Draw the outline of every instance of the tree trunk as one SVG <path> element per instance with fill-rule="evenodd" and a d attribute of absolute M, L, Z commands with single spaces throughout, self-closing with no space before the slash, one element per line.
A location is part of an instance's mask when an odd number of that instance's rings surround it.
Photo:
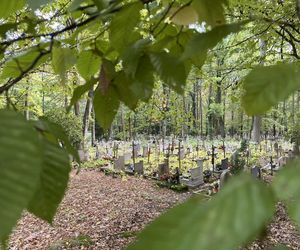
<path fill-rule="evenodd" d="M 88 131 L 89 125 L 89 120 L 92 108 L 92 104 L 93 92 L 94 92 L 93 88 L 91 88 L 88 93 L 88 95 L 87 99 L 84 113 L 83 118 L 83 138 L 84 144 L 82 145 L 85 145 L 85 142 Z"/>
<path fill-rule="evenodd" d="M 261 116 L 254 116 L 253 122 L 252 139 L 254 142 L 259 143 L 260 143 L 261 134 L 261 130 L 262 118 Z M 263 65 L 264 65 L 264 62 L 266 54 L 266 41 L 262 39 L 260 39 L 260 56 L 261 60 L 260 64 Z"/>

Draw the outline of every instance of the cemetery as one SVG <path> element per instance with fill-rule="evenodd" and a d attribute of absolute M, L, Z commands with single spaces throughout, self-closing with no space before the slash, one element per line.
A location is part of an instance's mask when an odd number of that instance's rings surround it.
<path fill-rule="evenodd" d="M 300 0 L 62 0 L 0 0 L 0 250 L 208 250 L 300 250 Z"/>

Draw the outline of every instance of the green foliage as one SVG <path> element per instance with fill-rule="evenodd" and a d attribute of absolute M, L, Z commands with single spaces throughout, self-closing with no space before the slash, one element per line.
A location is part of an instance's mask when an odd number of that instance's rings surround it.
<path fill-rule="evenodd" d="M 183 93 L 183 84 L 185 83 L 187 75 L 185 68 L 185 65 L 181 62 L 175 57 L 172 56 L 165 52 L 160 52 L 162 53 L 151 53 L 150 56 L 151 61 L 154 67 L 163 81 L 172 88 L 179 93 Z"/>
<path fill-rule="evenodd" d="M 230 25 L 225 25 L 219 26 L 205 33 L 199 33 L 201 34 L 196 33 L 188 43 L 185 48 L 185 50 L 182 56 L 182 60 L 191 59 L 192 59 L 193 63 L 199 67 L 203 65 L 205 61 L 207 56 L 208 50 L 214 48 L 221 40 L 227 36 L 232 33 L 236 33 L 240 31 L 242 26 L 241 24 L 228 24 Z"/>
<path fill-rule="evenodd" d="M 239 176 L 231 181 L 231 183 L 217 196 L 205 204 L 199 197 L 194 198 L 183 204 L 176 207 L 163 215 L 144 230 L 139 236 L 139 241 L 128 248 L 129 250 L 140 249 L 218 249 L 231 250 L 239 247 L 251 240 L 264 229 L 265 224 L 270 220 L 274 211 L 275 200 L 271 191 L 265 186 L 246 176 Z"/>
<path fill-rule="evenodd" d="M 40 180 L 39 185 L 34 196 L 30 202 L 28 208 L 29 211 L 38 217 L 42 219 L 51 223 L 55 215 L 57 209 L 63 197 L 68 184 L 70 168 L 69 159 L 68 154 L 58 146 L 52 143 L 45 140 L 43 143 L 44 150 L 43 163 L 43 167 L 42 172 L 40 175 Z"/>
<path fill-rule="evenodd" d="M 109 86 L 107 92 L 103 94 L 99 87 L 98 89 L 97 87 L 96 92 L 94 98 L 94 106 L 96 118 L 102 128 L 107 129 L 109 128 L 118 110 L 120 103 L 117 94 L 115 90 L 112 86 Z"/>
<path fill-rule="evenodd" d="M 13 111 L 5 110 L 0 110 L 0 139 L 1 137 L 0 151 L 2 158 L 0 166 L 0 203 L 1 207 L 0 212 L 1 225 L 0 230 L 0 240 L 3 246 L 12 229 L 16 224 L 25 208 L 39 217 L 51 222 L 58 206 L 62 199 L 66 188 L 70 169 L 69 156 L 59 144 L 55 135 L 47 134 L 43 134 L 43 131 L 37 128 L 34 123 L 26 121 L 22 115 Z"/>
<path fill-rule="evenodd" d="M 137 25 L 140 19 L 140 10 L 144 7 L 140 1 L 135 1 L 137 2 L 130 3 L 126 5 L 114 16 L 110 25 L 110 39 L 116 49 L 120 52 L 124 51 L 127 46 L 135 40 L 132 40 L 138 36 L 134 31 L 135 26 Z"/>
<path fill-rule="evenodd" d="M 11 1 L 1 1 L 0 6 L 0 17 L 2 18 L 6 18 L 10 15 L 18 10 L 20 10 L 25 4 L 25 0 L 13 0 Z"/>
<path fill-rule="evenodd" d="M 21 115 L 11 111 L 1 110 L 0 113 L 0 136 L 1 140 L 0 147 L 0 152 L 2 159 L 0 165 L 0 219 L 1 223 L 0 232 L 0 238 L 1 242 L 5 241 L 21 215 L 22 211 L 27 207 L 35 192 L 38 186 L 39 177 L 41 172 L 42 158 L 42 154 L 41 145 L 36 132 L 25 120 Z"/>
<path fill-rule="evenodd" d="M 287 204 L 289 214 L 293 220 L 297 223 L 298 227 L 300 224 L 300 189 L 299 185 L 300 167 L 299 169 L 300 163 L 300 159 L 298 158 L 290 162 L 287 165 L 280 175 L 278 175 L 273 184 L 274 189 L 278 199 L 282 200 Z"/>
<path fill-rule="evenodd" d="M 64 132 L 67 136 L 73 147 L 78 148 L 82 141 L 82 123 L 79 117 L 77 117 L 72 113 L 66 113 L 66 111 L 62 109 L 52 109 L 54 110 L 49 110 L 45 115 L 46 118 L 50 121 L 56 124 L 60 125 Z M 57 131 L 57 127 L 53 129 Z"/>
<path fill-rule="evenodd" d="M 75 64 L 76 60 L 76 59 L 71 49 L 67 48 L 63 48 L 57 45 L 53 47 L 52 52 L 52 64 L 54 72 L 59 75 L 63 79 L 65 79 L 65 74 L 68 69 Z"/>
<path fill-rule="evenodd" d="M 49 0 L 27 0 L 27 2 L 30 8 L 34 10 L 38 9 L 39 8 L 44 5 L 45 5 L 50 2 L 52 1 Z"/>
<path fill-rule="evenodd" d="M 273 106 L 279 102 L 285 99 L 292 93 L 300 87 L 300 81 L 299 83 L 300 75 L 299 70 L 297 65 L 293 64 L 281 64 L 277 65 L 265 67 L 259 66 L 249 73 L 245 79 L 244 82 L 245 95 L 244 95 L 242 100 L 242 104 L 244 108 L 249 115 L 262 114 L 269 110 Z"/>
<path fill-rule="evenodd" d="M 77 64 L 77 68 L 81 76 L 88 81 L 93 76 L 100 70 L 101 66 L 101 58 L 95 54 L 92 50 L 83 50 L 78 56 Z"/>
<path fill-rule="evenodd" d="M 46 60 L 50 58 L 47 56 L 40 58 L 41 53 L 47 53 L 42 49 L 34 48 L 32 49 L 14 57 L 6 62 L 3 67 L 1 78 L 4 79 L 4 78 L 17 77 L 19 76 L 28 69 L 31 68 L 35 68 L 47 61 Z"/>
<path fill-rule="evenodd" d="M 201 22 L 205 22 L 212 27 L 224 24 L 225 23 L 224 10 L 223 8 L 226 3 L 227 5 L 227 0 L 216 0 L 212 1 L 208 0 L 197 0 L 199 1 L 194 1 L 192 2 L 192 6 L 194 7 L 197 12 L 199 17 L 198 21 L 201 23 Z"/>

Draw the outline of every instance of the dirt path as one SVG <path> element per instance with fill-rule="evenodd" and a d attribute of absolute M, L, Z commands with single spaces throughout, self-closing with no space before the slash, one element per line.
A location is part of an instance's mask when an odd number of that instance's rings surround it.
<path fill-rule="evenodd" d="M 77 175 L 72 175 L 70 185 L 68 191 L 55 219 L 53 227 L 39 220 L 28 214 L 24 214 L 17 227 L 10 241 L 10 249 L 21 250 L 34 250 L 47 249 L 51 246 L 51 250 L 70 249 L 91 249 L 112 250 L 124 249 L 134 238 L 136 232 L 141 230 L 144 226 L 162 213 L 167 209 L 178 203 L 182 202 L 191 195 L 189 193 L 181 194 L 165 189 L 158 188 L 153 181 L 134 177 L 114 178 L 94 170 L 92 171 L 84 171 Z M 279 205 L 277 211 L 276 216 L 273 222 L 268 228 L 265 240 L 253 243 L 248 249 L 267 249 L 277 244 L 284 244 L 289 246 L 293 249 L 300 249 L 300 236 L 296 229 L 288 218 L 284 207 Z"/>
<path fill-rule="evenodd" d="M 161 214 L 161 213 L 175 204 L 181 202 L 188 197 L 188 194 L 179 194 L 169 190 L 156 187 L 154 182 L 140 178 L 132 177 L 127 177 L 123 180 L 119 178 L 113 178 L 96 171 L 83 171 L 78 175 L 72 176 L 69 189 L 56 217 L 52 227 L 30 215 L 26 214 L 19 223 L 11 239 L 11 249 L 23 250 L 28 249 L 36 250 L 41 249 L 48 249 L 51 244 L 54 249 L 64 249 L 60 246 L 68 244 L 70 249 L 76 249 L 76 241 L 66 242 L 66 240 L 82 235 L 90 237 L 93 243 L 90 249 L 121 249 L 133 239 L 133 232 L 141 230 L 145 225 Z M 52 244 L 56 242 L 60 244 Z"/>

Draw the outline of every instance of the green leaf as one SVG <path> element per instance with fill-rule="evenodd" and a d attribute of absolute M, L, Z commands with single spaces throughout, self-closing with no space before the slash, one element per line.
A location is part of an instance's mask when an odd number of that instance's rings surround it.
<path fill-rule="evenodd" d="M 161 52 L 159 53 L 151 53 L 150 56 L 151 61 L 154 68 L 162 80 L 168 85 L 172 88 L 179 93 L 183 93 L 183 90 L 186 82 L 187 74 L 186 72 L 184 63 L 178 60 L 176 57 L 169 54 L 165 52 Z"/>
<path fill-rule="evenodd" d="M 127 106 L 131 109 L 134 110 L 137 106 L 139 100 L 145 101 L 145 102 L 149 100 L 152 95 L 153 90 L 154 86 L 154 80 L 153 69 L 149 56 L 145 55 L 140 58 L 139 63 L 136 70 L 135 79 L 128 76 L 122 71 L 118 73 L 114 80 L 114 85 L 116 86 L 116 90 L 119 96 L 119 99 Z"/>
<path fill-rule="evenodd" d="M 288 206 L 288 211 L 292 219 L 296 221 L 299 228 L 300 222 L 300 188 L 299 184 L 300 176 L 300 158 L 297 159 L 290 161 L 278 175 L 273 182 L 272 186 L 274 189 L 278 199 L 283 200 Z"/>
<path fill-rule="evenodd" d="M 110 128 L 114 118 L 117 113 L 120 103 L 119 98 L 118 100 L 118 95 L 114 88 L 110 85 L 105 93 L 103 93 L 99 87 L 95 90 L 94 103 L 94 107 L 96 119 L 102 128 L 106 129 Z"/>
<path fill-rule="evenodd" d="M 62 127 L 50 121 L 44 117 L 42 117 L 37 121 L 35 122 L 35 126 L 38 130 L 42 132 L 47 139 L 51 141 L 50 138 L 53 138 L 52 142 L 57 143 L 61 143 L 62 145 L 68 152 L 70 154 L 75 158 L 78 163 L 80 162 L 80 158 L 79 157 L 78 152 L 71 144 L 69 140 Z"/>
<path fill-rule="evenodd" d="M 199 23 L 205 22 L 209 25 L 213 27 L 224 24 L 225 23 L 224 10 L 223 5 L 227 4 L 227 0 L 199 0 L 195 1 L 192 1 L 192 6 L 196 11 L 198 14 L 198 19 Z"/>
<path fill-rule="evenodd" d="M 27 120 L 23 116 L 15 112 L 6 110 L 0 110 L 0 153 L 1 157 L 0 166 L 0 240 L 5 241 L 21 215 L 24 208 L 26 208 L 34 194 L 37 187 L 38 187 L 39 177 L 41 172 L 42 154 L 37 133 Z"/>
<path fill-rule="evenodd" d="M 299 66 L 292 64 L 279 64 L 281 65 L 265 66 L 259 66 L 254 69 L 248 74 L 244 80 L 244 85 L 243 85 L 245 92 L 244 96 L 242 98 L 242 104 L 244 108 L 248 115 L 254 115 L 263 114 L 268 111 L 271 107 L 275 105 L 279 102 L 284 100 L 291 94 L 295 91 L 299 89 L 300 85 L 300 75 Z"/>
<path fill-rule="evenodd" d="M 272 250 L 290 250 L 290 248 L 286 246 L 282 245 L 279 245 L 274 247 L 273 246 Z"/>
<path fill-rule="evenodd" d="M 138 101 L 138 95 L 137 95 L 132 91 L 130 87 L 133 81 L 133 80 L 126 76 L 126 75 L 123 70 L 117 74 L 114 81 L 114 85 L 116 86 L 116 91 L 118 95 L 120 100 L 128 107 L 133 110 L 136 108 Z"/>
<path fill-rule="evenodd" d="M 0 27 L 0 33 L 1 37 L 5 37 L 6 32 L 12 29 L 16 29 L 18 25 L 19 24 L 13 23 L 3 23 L 5 24 L 1 24 Z"/>
<path fill-rule="evenodd" d="M 143 101 L 147 102 L 150 98 L 152 96 L 154 85 L 154 70 L 149 57 L 148 55 L 143 55 L 140 59 L 135 76 L 135 78 L 133 82 L 130 87 L 130 88 L 135 94 L 137 96 Z"/>
<path fill-rule="evenodd" d="M 3 69 L 1 76 L 2 79 L 14 77 L 18 77 L 24 72 L 32 68 L 32 69 L 36 68 L 47 61 L 49 57 L 49 54 L 44 54 L 42 57 L 41 54 L 46 52 L 42 50 L 40 51 L 35 48 L 30 50 L 23 54 L 17 56 L 8 61 L 4 64 Z"/>
<path fill-rule="evenodd" d="M 128 48 L 125 51 L 122 57 L 123 62 L 123 66 L 125 73 L 131 77 L 134 77 L 139 63 L 139 60 L 144 53 L 144 50 L 146 46 L 150 43 L 150 40 L 148 39 L 141 39 L 136 42 Z"/>
<path fill-rule="evenodd" d="M 88 80 L 93 76 L 100 70 L 101 66 L 101 58 L 94 53 L 93 52 L 92 50 L 85 50 L 87 51 L 82 51 L 78 56 L 77 65 L 76 65 L 79 72 L 82 77 L 86 80 Z"/>
<path fill-rule="evenodd" d="M 35 10 L 39 8 L 44 5 L 48 4 L 48 3 L 53 1 L 50 0 L 27 0 L 27 2 L 29 6 L 32 10 Z"/>
<path fill-rule="evenodd" d="M 173 8 L 170 10 L 169 15 L 171 19 L 172 22 L 178 25 L 187 25 L 196 23 L 198 20 L 198 15 L 195 9 L 191 6 L 187 6 L 182 8 L 181 7 Z"/>
<path fill-rule="evenodd" d="M 29 211 L 38 217 L 50 223 L 51 223 L 55 215 L 57 209 L 59 205 L 63 198 L 68 183 L 69 177 L 69 173 L 71 169 L 68 155 L 66 151 L 62 148 L 44 139 L 43 144 L 43 163 L 42 172 L 40 178 L 40 183 L 35 194 L 33 198 L 30 202 L 28 208 Z"/>
<path fill-rule="evenodd" d="M 109 4 L 109 0 L 93 0 L 94 3 L 97 7 L 99 11 L 100 11 L 106 8 Z"/>
<path fill-rule="evenodd" d="M 72 50 L 68 48 L 64 48 L 56 46 L 54 46 L 52 50 L 52 63 L 53 69 L 56 74 L 59 74 L 62 79 L 65 79 L 65 75 L 66 71 L 76 63 L 76 56 L 75 58 L 74 53 Z"/>
<path fill-rule="evenodd" d="M 120 52 L 124 50 L 132 41 L 136 40 L 136 33 L 133 32 L 135 27 L 140 21 L 140 11 L 143 7 L 142 1 L 137 1 L 123 6 L 120 11 L 117 12 L 113 18 L 110 25 L 110 36 L 111 44 Z"/>
<path fill-rule="evenodd" d="M 70 102 L 70 104 L 67 110 L 69 112 L 73 106 L 84 94 L 90 90 L 92 86 L 96 83 L 96 79 L 94 78 L 92 78 L 83 85 L 78 86 L 74 91 L 73 94 L 72 98 Z"/>
<path fill-rule="evenodd" d="M 25 6 L 25 0 L 12 0 L 6 1 L 8 0 L 3 0 L 1 1 L 0 2 L 0 18 L 6 18 L 17 11 L 21 9 Z"/>
<path fill-rule="evenodd" d="M 128 248 L 130 250 L 140 249 L 149 250 L 155 249 L 174 250 L 198 250 L 217 249 L 228 250 L 237 249 L 255 238 L 264 228 L 266 224 L 272 216 L 274 211 L 275 203 L 273 195 L 270 189 L 262 183 L 258 182 L 249 176 L 239 176 L 232 179 L 222 191 L 210 201 L 204 205 L 198 198 L 191 199 L 187 202 L 172 209 L 155 221 L 140 234 L 138 241 Z"/>
<path fill-rule="evenodd" d="M 232 33 L 236 33 L 240 31 L 242 26 L 245 23 L 240 23 L 236 24 L 231 24 L 227 25 L 219 26 L 206 33 L 200 33 L 194 34 L 190 41 L 187 44 L 184 52 L 180 60 L 186 60 L 190 58 L 194 63 L 200 67 L 204 64 L 207 56 L 208 50 L 214 48 L 221 40 L 227 36 Z"/>

